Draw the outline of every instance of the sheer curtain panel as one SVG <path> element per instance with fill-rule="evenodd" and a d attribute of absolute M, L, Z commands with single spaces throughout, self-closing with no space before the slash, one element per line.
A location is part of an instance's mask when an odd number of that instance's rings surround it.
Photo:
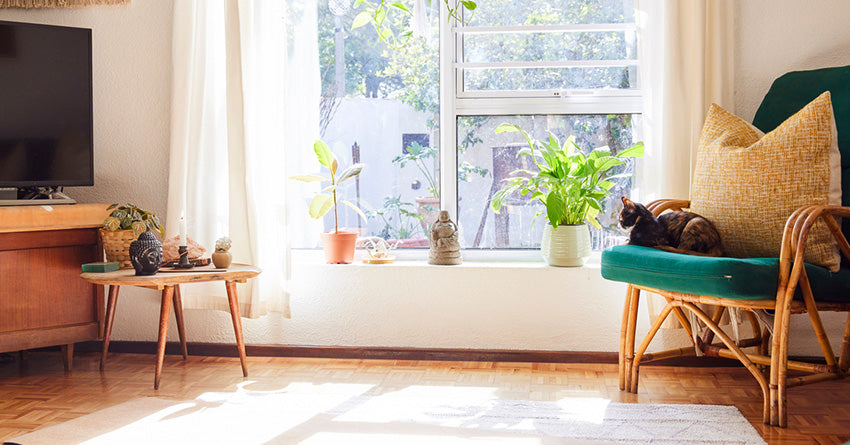
<path fill-rule="evenodd" d="M 318 127 L 318 112 L 300 118 L 299 127 L 286 120 L 287 106 L 294 99 L 286 95 L 291 89 L 286 86 L 297 63 L 309 64 L 312 60 L 295 60 L 288 49 L 294 34 L 286 32 L 286 2 L 230 0 L 177 0 L 174 7 L 172 128 L 167 227 L 172 230 L 181 216 L 185 217 L 189 236 L 211 250 L 217 237 L 231 236 L 234 261 L 252 264 L 264 270 L 260 276 L 239 288 L 240 310 L 242 316 L 255 318 L 274 311 L 289 316 L 287 285 L 289 252 L 286 236 L 287 213 L 285 168 L 288 151 L 300 146 L 301 139 L 314 138 L 310 120 Z M 226 296 L 220 287 L 199 285 L 183 288 L 184 307 L 227 310 Z M 316 23 L 307 21 L 296 24 L 315 33 Z M 318 85 L 318 73 L 315 78 L 301 81 Z M 305 83 L 304 94 L 311 90 Z M 317 102 L 318 93 L 310 99 Z"/>

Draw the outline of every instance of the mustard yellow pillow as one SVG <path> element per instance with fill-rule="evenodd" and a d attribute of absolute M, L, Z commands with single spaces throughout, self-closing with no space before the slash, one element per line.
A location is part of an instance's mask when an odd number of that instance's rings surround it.
<path fill-rule="evenodd" d="M 722 238 L 725 255 L 735 257 L 779 257 L 782 235 L 787 218 L 798 208 L 805 205 L 841 205 L 840 157 L 830 95 L 827 91 L 766 135 L 743 120 L 712 104 L 701 135 L 691 193 L 691 210 L 711 220 L 716 226 Z M 838 270 L 840 263 L 839 250 L 825 223 L 819 221 L 810 232 L 805 259 L 809 263 L 820 265 L 834 272 Z"/>

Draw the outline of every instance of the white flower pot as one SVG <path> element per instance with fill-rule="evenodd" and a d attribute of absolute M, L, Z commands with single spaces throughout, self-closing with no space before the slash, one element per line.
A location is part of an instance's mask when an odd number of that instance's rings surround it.
<path fill-rule="evenodd" d="M 590 256 L 591 251 L 589 230 L 587 224 L 567 225 L 559 225 L 555 230 L 551 225 L 547 224 L 543 232 L 543 236 L 541 244 L 541 252 L 544 259 L 550 266 L 575 267 L 584 265 L 586 258 Z"/>

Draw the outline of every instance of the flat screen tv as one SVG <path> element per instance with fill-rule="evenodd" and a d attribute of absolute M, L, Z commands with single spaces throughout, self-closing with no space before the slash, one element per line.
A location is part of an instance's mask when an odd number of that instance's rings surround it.
<path fill-rule="evenodd" d="M 0 21 L 0 187 L 25 189 L 42 187 L 87 186 L 93 185 L 92 39 L 90 29 Z"/>

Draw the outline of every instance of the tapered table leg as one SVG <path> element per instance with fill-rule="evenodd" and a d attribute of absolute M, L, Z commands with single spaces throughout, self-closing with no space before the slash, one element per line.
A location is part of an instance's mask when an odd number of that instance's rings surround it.
<path fill-rule="evenodd" d="M 117 299 L 120 286 L 116 285 L 110 285 L 109 288 L 106 312 L 105 321 L 104 334 L 102 344 L 102 351 L 100 365 L 100 371 L 104 370 L 106 358 L 107 358 L 109 344 L 114 318 L 117 303 Z"/>
<path fill-rule="evenodd" d="M 169 319 L 174 291 L 174 287 L 170 285 L 166 285 L 162 292 L 162 296 L 160 320 L 158 343 L 155 376 L 154 389 L 158 389 L 161 376 L 162 368 L 164 359 Z"/>
<path fill-rule="evenodd" d="M 179 285 L 175 285 L 174 288 L 173 298 L 174 310 L 177 324 L 178 332 L 182 348 L 183 359 L 185 360 L 188 358 L 187 347 L 184 324 L 182 301 L 181 293 Z"/>
<path fill-rule="evenodd" d="M 225 282 L 234 330 L 244 378 L 248 376 L 246 355 L 242 332 L 241 320 L 239 311 L 237 294 L 236 283 L 229 280 Z"/>

